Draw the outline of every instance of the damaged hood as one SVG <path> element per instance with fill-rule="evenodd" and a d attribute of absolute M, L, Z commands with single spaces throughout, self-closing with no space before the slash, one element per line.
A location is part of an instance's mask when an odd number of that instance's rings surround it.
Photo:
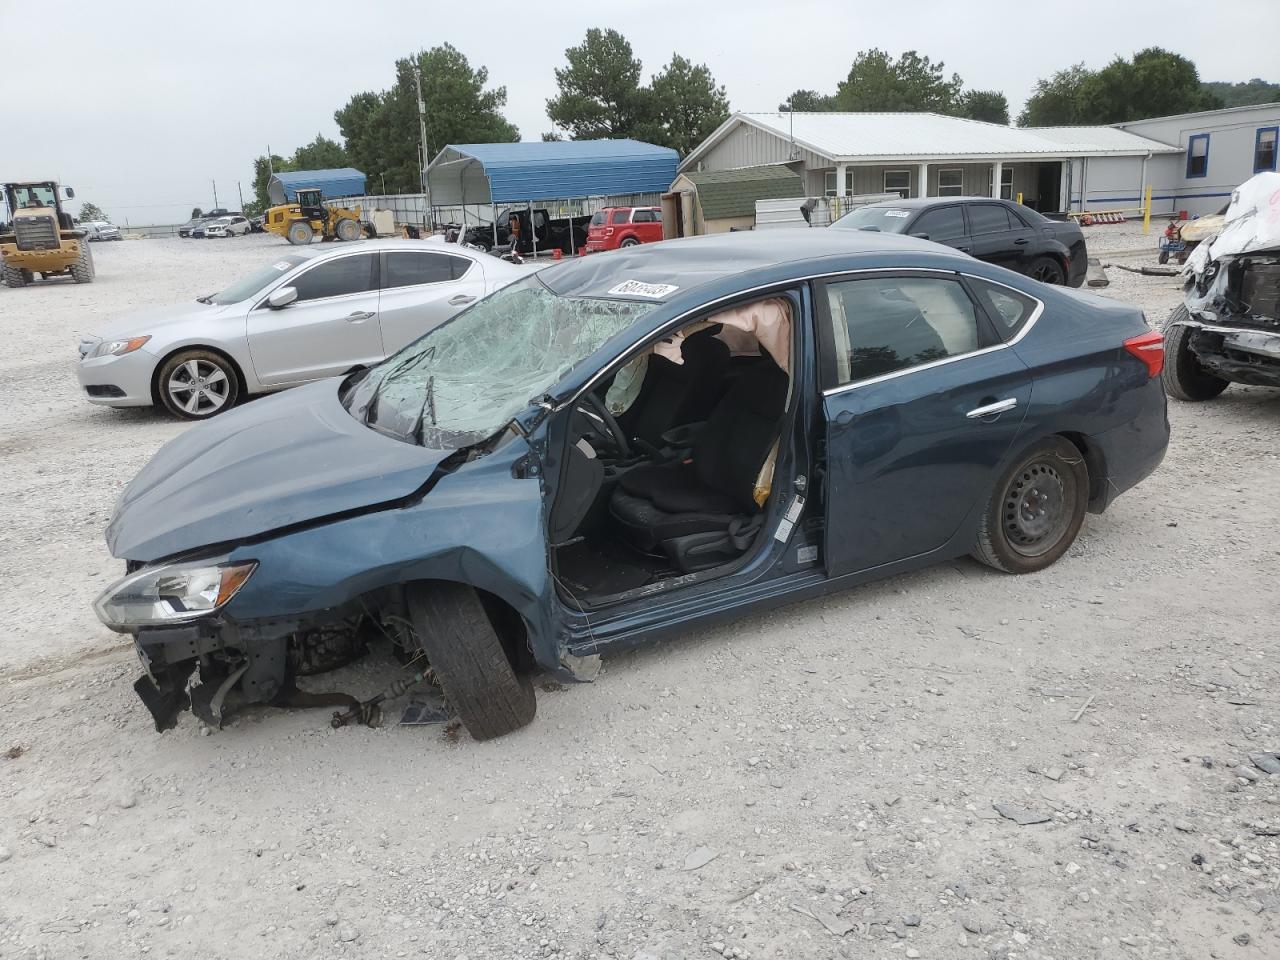
<path fill-rule="evenodd" d="M 1187 271 L 1195 275 L 1202 274 L 1209 263 L 1219 258 L 1257 251 L 1280 251 L 1280 173 L 1265 172 L 1256 175 L 1233 190 L 1231 202 L 1224 216 L 1221 232 L 1210 242 L 1203 242 L 1193 251 L 1187 262 Z"/>
<path fill-rule="evenodd" d="M 339 379 L 329 379 L 258 400 L 193 427 L 164 446 L 125 488 L 106 531 L 107 544 L 113 556 L 145 562 L 255 536 L 288 526 L 405 498 L 423 486 L 450 450 L 425 448 L 380 434 L 353 418 L 338 401 Z"/>

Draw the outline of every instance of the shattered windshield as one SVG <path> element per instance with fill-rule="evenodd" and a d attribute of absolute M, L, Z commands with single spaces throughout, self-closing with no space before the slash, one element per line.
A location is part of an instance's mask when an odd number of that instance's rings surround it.
<path fill-rule="evenodd" d="M 397 438 L 435 448 L 460 447 L 492 436 L 532 402 L 544 396 L 568 371 L 655 306 L 644 302 L 557 296 L 534 275 L 494 293 L 384 361 L 348 390 L 342 401 L 351 414 L 372 427 Z"/>

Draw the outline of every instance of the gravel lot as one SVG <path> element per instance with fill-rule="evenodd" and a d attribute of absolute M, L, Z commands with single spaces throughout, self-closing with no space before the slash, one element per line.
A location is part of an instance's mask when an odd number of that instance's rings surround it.
<path fill-rule="evenodd" d="M 895 958 L 1280 957 L 1280 779 L 1250 765 L 1250 754 L 1280 750 L 1276 430 L 1280 391 L 1234 387 L 1211 405 L 1171 405 L 1175 439 L 1158 474 L 1087 524 L 1075 548 L 1049 572 L 1014 579 L 961 560 L 608 660 L 595 685 L 540 688 L 538 720 L 520 733 L 484 745 L 428 727 L 329 730 L 326 712 L 252 712 L 210 737 L 190 717 L 161 737 L 129 688 L 137 672 L 130 651 L 96 623 L 89 602 L 121 569 L 105 552 L 101 531 L 119 489 L 162 443 L 187 428 L 154 412 L 100 410 L 81 400 L 73 371 L 76 338 L 112 316 L 142 306 L 183 300 L 220 287 L 278 250 L 276 237 L 217 241 L 153 240 L 97 245 L 98 283 L 0 290 L 0 313 L 11 347 L 0 360 L 0 480 L 7 491 L 0 530 L 0 681 L 6 690 L 0 764 L 0 957 L 340 957 Z M 1112 270 L 1108 291 L 1162 319 L 1179 299 L 1175 281 Z M 387 666 L 375 658 L 322 685 L 372 694 Z"/>

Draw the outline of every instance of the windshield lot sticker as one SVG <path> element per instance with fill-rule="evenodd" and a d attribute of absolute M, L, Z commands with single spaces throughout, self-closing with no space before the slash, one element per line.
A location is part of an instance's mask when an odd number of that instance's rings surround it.
<path fill-rule="evenodd" d="M 618 284 L 607 292 L 611 295 L 628 296 L 637 296 L 658 299 L 664 298 L 680 288 L 676 285 L 653 283 L 631 280 Z"/>
<path fill-rule="evenodd" d="M 909 217 L 909 211 L 905 210 L 891 209 L 884 212 L 885 217 L 904 218 Z"/>

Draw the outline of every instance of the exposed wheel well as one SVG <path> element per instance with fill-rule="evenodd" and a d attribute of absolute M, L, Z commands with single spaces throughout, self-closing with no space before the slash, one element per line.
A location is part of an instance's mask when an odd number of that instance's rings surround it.
<path fill-rule="evenodd" d="M 530 674 L 536 672 L 537 665 L 530 646 L 528 628 L 524 619 L 514 607 L 497 595 L 472 586 L 484 609 L 491 626 L 500 639 L 508 660 L 517 674 Z M 414 581 L 415 586 L 429 586 L 435 583 L 452 582 L 437 580 Z"/>
<path fill-rule="evenodd" d="M 173 349 L 158 360 L 151 379 L 151 390 L 153 401 L 157 405 L 161 403 L 159 377 L 164 366 L 173 356 L 189 350 L 201 350 L 215 354 L 227 361 L 236 376 L 241 398 L 247 397 L 247 385 L 243 371 L 233 358 L 223 350 L 207 345 L 191 344 Z"/>
<path fill-rule="evenodd" d="M 1089 476 L 1089 507 L 1092 512 L 1096 512 L 1096 506 L 1104 501 L 1107 474 L 1105 460 L 1100 449 L 1083 434 L 1075 432 L 1064 432 L 1059 435 L 1073 444 L 1084 457 Z"/>

